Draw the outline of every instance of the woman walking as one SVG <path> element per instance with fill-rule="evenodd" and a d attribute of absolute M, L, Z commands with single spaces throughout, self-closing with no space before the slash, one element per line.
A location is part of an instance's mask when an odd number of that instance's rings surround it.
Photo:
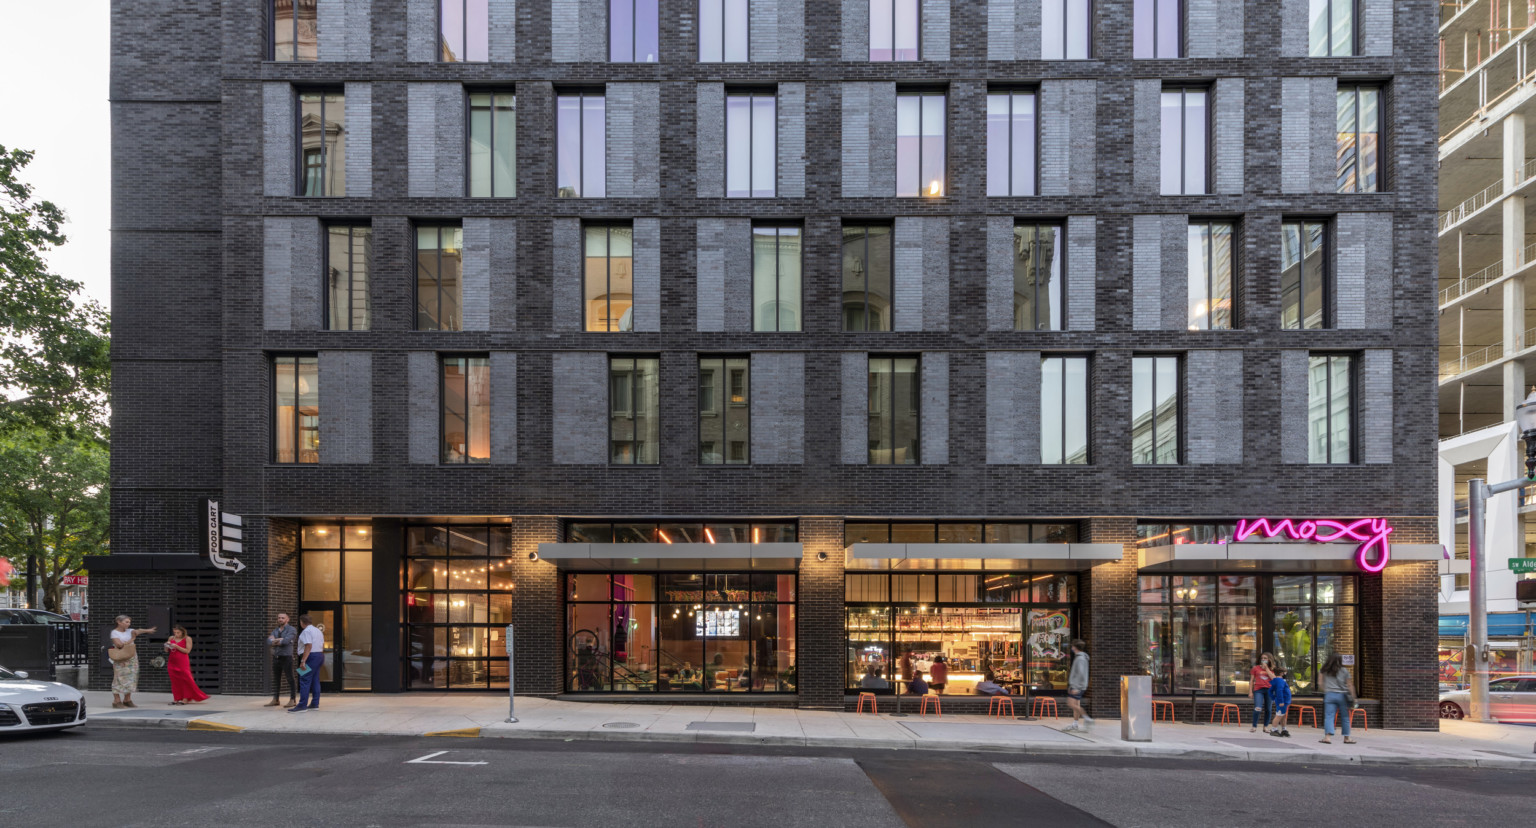
<path fill-rule="evenodd" d="M 1344 744 L 1355 744 L 1357 740 L 1351 739 L 1351 715 L 1355 699 L 1355 693 L 1350 672 L 1343 664 L 1342 656 L 1335 652 L 1327 660 L 1322 669 L 1322 688 L 1325 700 L 1323 717 L 1324 738 L 1319 741 L 1324 744 L 1330 744 L 1334 729 L 1335 716 L 1339 714 L 1342 724 L 1343 737 Z"/>
<path fill-rule="evenodd" d="M 113 708 L 136 708 L 131 695 L 136 689 L 138 677 L 138 665 L 135 641 L 139 636 L 155 632 L 157 628 L 132 629 L 130 616 L 119 615 L 109 637 L 109 655 L 113 672 L 112 690 L 114 698 Z"/>
<path fill-rule="evenodd" d="M 201 703 L 209 698 L 197 685 L 191 671 L 189 656 L 193 643 L 182 625 L 172 626 L 173 634 L 165 645 L 168 655 L 167 667 L 174 700 L 169 704 L 182 705 L 190 703 Z"/>
<path fill-rule="evenodd" d="M 1262 725 L 1268 733 L 1268 724 L 1270 716 L 1270 684 L 1275 675 L 1273 671 L 1274 659 L 1271 653 L 1264 652 L 1251 669 L 1250 695 L 1253 699 L 1253 714 L 1251 732 L 1256 732 Z"/>

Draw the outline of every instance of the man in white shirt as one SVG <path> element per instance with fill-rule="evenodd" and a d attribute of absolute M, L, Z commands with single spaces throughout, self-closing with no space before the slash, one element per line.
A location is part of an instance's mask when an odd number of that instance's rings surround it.
<path fill-rule="evenodd" d="M 299 699 L 297 705 L 288 708 L 288 712 L 299 712 L 318 708 L 320 697 L 320 670 L 324 663 L 324 639 L 322 631 L 314 625 L 307 613 L 299 616 L 300 631 L 296 646 L 299 651 L 296 661 L 300 665 L 299 686 Z"/>

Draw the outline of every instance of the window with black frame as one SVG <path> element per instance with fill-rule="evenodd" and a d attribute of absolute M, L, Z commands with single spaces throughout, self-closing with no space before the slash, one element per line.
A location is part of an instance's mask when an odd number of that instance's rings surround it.
<path fill-rule="evenodd" d="M 792 572 L 683 571 L 659 573 L 565 573 L 566 622 L 565 685 L 570 692 L 667 692 L 788 693 L 796 690 L 796 574 Z M 595 543 L 755 543 L 794 542 L 798 532 L 793 522 L 570 523 L 567 528 L 567 541 Z"/>
<path fill-rule="evenodd" d="M 320 671 L 319 679 L 327 690 L 368 690 L 372 688 L 373 576 L 372 528 L 370 523 L 307 523 L 300 531 L 300 610 L 323 633 L 325 662 Z"/>
<path fill-rule="evenodd" d="M 508 687 L 508 666 L 503 629 L 512 622 L 512 589 L 511 528 L 506 525 L 410 525 L 406 530 L 404 577 L 403 669 L 406 687 L 414 689 L 492 689 Z"/>
<path fill-rule="evenodd" d="M 318 61 L 318 0 L 270 0 L 269 15 L 272 26 L 270 46 L 270 58 L 276 62 Z"/>
<path fill-rule="evenodd" d="M 967 694 L 991 672 L 997 682 L 1018 692 L 1027 683 L 1032 693 L 1066 690 L 1068 648 L 1076 625 L 1077 579 L 1076 574 L 978 570 L 961 572 L 850 572 L 845 575 L 846 638 L 846 680 L 849 690 L 896 691 L 916 673 L 929 673 L 935 656 L 943 654 L 949 666 L 946 694 Z M 985 559 L 987 543 L 1069 543 L 1078 540 L 1077 523 L 981 522 L 857 522 L 845 522 L 845 544 L 866 543 L 976 543 L 978 559 Z"/>

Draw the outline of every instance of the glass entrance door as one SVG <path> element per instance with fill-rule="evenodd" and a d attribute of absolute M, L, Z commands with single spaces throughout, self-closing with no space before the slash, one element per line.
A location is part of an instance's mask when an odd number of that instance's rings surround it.
<path fill-rule="evenodd" d="M 321 629 L 325 643 L 325 661 L 320 677 L 322 692 L 371 689 L 372 651 L 372 572 L 371 527 L 366 524 L 323 523 L 304 526 L 301 535 L 300 612 L 309 615 L 312 623 Z"/>

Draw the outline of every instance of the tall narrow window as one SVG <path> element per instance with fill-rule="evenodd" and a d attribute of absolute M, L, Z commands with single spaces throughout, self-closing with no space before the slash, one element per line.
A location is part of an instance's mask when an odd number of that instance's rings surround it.
<path fill-rule="evenodd" d="M 1152 59 L 1177 58 L 1181 56 L 1182 0 L 1135 0 L 1133 25 L 1134 31 L 1133 58 L 1138 59 Z M 1232 36 L 1241 37 L 1240 31 Z"/>
<path fill-rule="evenodd" d="M 1163 90 L 1161 97 L 1161 193 L 1165 195 L 1184 194 L 1204 194 L 1208 192 L 1207 184 L 1209 167 L 1207 90 L 1200 88 L 1174 88 Z"/>
<path fill-rule="evenodd" d="M 603 332 L 633 331 L 633 230 L 631 226 L 593 225 L 584 227 L 584 286 L 585 330 Z"/>
<path fill-rule="evenodd" d="M 726 139 L 725 143 L 726 195 L 733 198 L 770 198 L 775 195 L 776 177 L 776 99 L 772 93 L 734 93 L 726 95 Z"/>
<path fill-rule="evenodd" d="M 1180 394 L 1179 359 L 1173 356 L 1133 357 L 1132 418 L 1132 462 L 1139 465 L 1160 464 L 1176 464 L 1180 462 L 1179 420 L 1180 414 Z"/>
<path fill-rule="evenodd" d="M 1320 329 L 1329 327 L 1328 295 L 1326 257 L 1327 225 L 1321 222 L 1305 221 L 1287 221 L 1282 224 L 1282 269 L 1280 281 L 1281 325 L 1283 329 Z"/>
<path fill-rule="evenodd" d="M 472 197 L 512 197 L 516 195 L 516 112 L 515 95 L 510 93 L 470 93 L 469 99 L 468 195 Z"/>
<path fill-rule="evenodd" d="M 611 463 L 625 465 L 653 465 L 659 463 L 659 360 L 654 357 L 610 357 L 609 435 Z"/>
<path fill-rule="evenodd" d="M 844 331 L 893 331 L 893 229 L 887 225 L 845 225 L 843 229 L 843 253 L 842 258 L 843 290 L 842 311 Z"/>
<path fill-rule="evenodd" d="M 345 114 L 344 95 L 339 92 L 304 92 L 299 94 L 299 162 L 301 173 L 298 177 L 300 196 L 342 196 L 346 195 L 345 180 Z"/>
<path fill-rule="evenodd" d="M 987 100 L 987 184 L 989 196 L 1036 196 L 1037 162 L 1037 130 L 1036 97 L 1032 92 L 989 93 Z"/>
<path fill-rule="evenodd" d="M 919 360 L 915 357 L 871 357 L 868 363 L 868 429 L 869 461 L 870 465 L 915 465 L 919 463 L 920 423 L 920 399 Z"/>
<path fill-rule="evenodd" d="M 319 393 L 318 358 L 314 356 L 275 356 L 273 360 L 274 427 L 273 431 L 274 457 L 276 463 L 319 463 Z"/>
<path fill-rule="evenodd" d="M 557 100 L 558 163 L 557 196 L 562 197 L 578 197 L 599 198 L 605 196 L 606 156 L 605 99 L 602 93 L 574 93 L 558 95 Z"/>
<path fill-rule="evenodd" d="M 285 62 L 318 60 L 317 15 L 318 0 L 271 0 L 269 15 L 272 22 L 271 43 L 271 60 Z"/>
<path fill-rule="evenodd" d="M 489 60 L 489 0 L 439 0 L 440 62 L 485 62 Z"/>
<path fill-rule="evenodd" d="M 1088 59 L 1093 56 L 1092 39 L 1093 0 L 1041 0 L 1042 58 L 1048 60 L 1071 59 Z"/>
<path fill-rule="evenodd" d="M 699 62 L 704 63 L 727 62 L 747 62 L 749 58 L 748 0 L 699 0 Z"/>
<path fill-rule="evenodd" d="M 1015 224 L 1013 241 L 1014 255 L 1014 287 L 1013 314 L 1015 330 L 1065 330 L 1064 273 L 1065 241 L 1064 227 L 1057 224 L 1021 224 Z"/>
<path fill-rule="evenodd" d="M 659 27 L 658 0 L 609 0 L 610 61 L 617 63 L 653 63 L 658 61 Z"/>
<path fill-rule="evenodd" d="M 799 227 L 756 225 L 752 229 L 753 259 L 753 331 L 793 332 L 801 330 L 801 263 L 802 233 Z"/>
<path fill-rule="evenodd" d="M 896 195 L 909 197 L 945 195 L 946 178 L 945 121 L 945 95 L 909 93 L 897 96 Z"/>
<path fill-rule="evenodd" d="M 1233 300 L 1233 224 L 1218 222 L 1191 222 L 1188 229 L 1188 256 L 1189 330 L 1226 330 L 1234 327 Z"/>
<path fill-rule="evenodd" d="M 1337 92 L 1337 124 L 1336 173 L 1337 191 L 1343 193 L 1357 193 L 1376 192 L 1380 189 L 1380 169 L 1381 89 L 1374 87 L 1340 87 Z"/>
<path fill-rule="evenodd" d="M 1309 40 L 1309 57 L 1328 57 L 1353 56 L 1355 52 L 1356 28 L 1355 22 L 1356 0 L 1309 0 L 1308 20 Z"/>
<path fill-rule="evenodd" d="M 1089 410 L 1088 389 L 1088 359 L 1084 357 L 1043 357 L 1041 365 L 1041 416 L 1041 463 L 1046 464 L 1080 465 L 1089 463 L 1088 438 Z"/>
<path fill-rule="evenodd" d="M 368 330 L 370 325 L 369 275 L 371 260 L 371 227 L 362 226 L 333 225 L 327 228 L 326 245 L 326 325 L 328 330 Z"/>
<path fill-rule="evenodd" d="M 1317 464 L 1347 464 L 1352 462 L 1353 402 L 1353 358 L 1347 355 L 1312 355 L 1309 360 L 1308 391 L 1308 432 L 1309 462 Z"/>
<path fill-rule="evenodd" d="M 417 318 L 416 329 L 421 330 L 462 331 L 462 229 L 458 226 L 418 226 L 417 231 L 417 273 L 416 292 Z"/>
<path fill-rule="evenodd" d="M 443 356 L 441 366 L 442 383 L 441 404 L 441 461 L 446 464 L 484 464 L 490 461 L 490 358 L 483 356 Z"/>
<path fill-rule="evenodd" d="M 870 40 L 869 60 L 874 61 L 916 61 L 920 59 L 920 0 L 869 0 Z"/>
<path fill-rule="evenodd" d="M 745 465 L 749 462 L 750 419 L 748 394 L 749 362 L 748 357 L 701 357 L 699 361 L 699 463 L 707 465 Z"/>

